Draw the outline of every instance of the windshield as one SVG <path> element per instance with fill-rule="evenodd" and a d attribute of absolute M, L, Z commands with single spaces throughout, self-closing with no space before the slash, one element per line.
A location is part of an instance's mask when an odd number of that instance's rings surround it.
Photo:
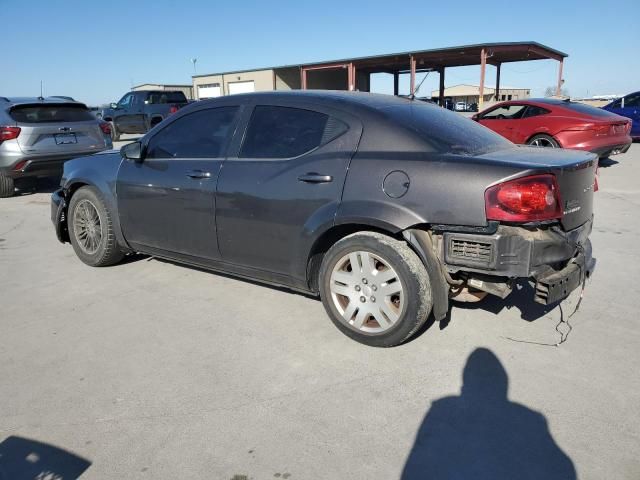
<path fill-rule="evenodd" d="M 384 108 L 383 112 L 394 121 L 415 132 L 438 152 L 468 155 L 478 155 L 510 147 L 512 143 L 487 128 L 462 115 L 434 105 L 415 101 L 408 104 Z"/>

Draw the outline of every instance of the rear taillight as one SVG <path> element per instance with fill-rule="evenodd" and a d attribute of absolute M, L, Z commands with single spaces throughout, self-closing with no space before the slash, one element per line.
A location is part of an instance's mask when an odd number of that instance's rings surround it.
<path fill-rule="evenodd" d="M 523 222 L 547 220 L 561 218 L 562 214 L 559 189 L 555 177 L 549 174 L 544 174 L 520 178 L 492 186 L 485 191 L 485 203 L 487 220 L 494 220 L 512 222 Z"/>
<path fill-rule="evenodd" d="M 111 127 L 109 123 L 105 122 L 100 122 L 99 126 L 105 135 L 111 135 Z"/>
<path fill-rule="evenodd" d="M 176 105 L 172 105 L 169 110 L 169 114 L 173 114 L 177 112 L 179 109 Z"/>
<path fill-rule="evenodd" d="M 18 127 L 0 126 L 0 143 L 6 140 L 11 140 L 16 138 L 19 136 L 21 129 Z"/>

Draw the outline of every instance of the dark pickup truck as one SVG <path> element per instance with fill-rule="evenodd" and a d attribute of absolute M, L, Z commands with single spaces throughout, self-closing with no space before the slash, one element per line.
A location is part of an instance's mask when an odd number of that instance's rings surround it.
<path fill-rule="evenodd" d="M 112 141 L 118 141 L 121 134 L 141 134 L 145 133 L 173 113 L 177 112 L 180 108 L 188 104 L 188 100 L 182 91 L 143 90 L 129 92 L 122 97 L 118 103 L 112 103 L 111 107 L 102 111 L 101 116 L 104 121 L 110 122 Z"/>

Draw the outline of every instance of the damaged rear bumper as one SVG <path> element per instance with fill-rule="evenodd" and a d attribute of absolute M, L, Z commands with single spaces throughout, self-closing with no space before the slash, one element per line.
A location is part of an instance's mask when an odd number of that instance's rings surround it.
<path fill-rule="evenodd" d="M 472 233 L 445 231 L 437 232 L 439 255 L 445 271 L 450 278 L 463 279 L 468 287 L 499 296 L 503 298 L 509 294 L 516 279 L 528 279 L 536 287 L 534 300 L 539 303 L 548 304 L 557 302 L 566 297 L 589 277 L 595 268 L 595 260 L 592 255 L 592 248 L 588 237 L 592 229 L 592 219 L 574 230 L 566 232 L 558 225 L 532 227 L 499 225 L 490 233 Z"/>
<path fill-rule="evenodd" d="M 67 205 L 63 190 L 61 189 L 54 192 L 51 197 L 51 220 L 54 225 L 57 237 L 60 242 L 63 243 L 69 242 L 66 214 L 67 214 Z"/>
<path fill-rule="evenodd" d="M 565 298 L 574 290 L 584 283 L 586 279 L 590 277 L 595 268 L 596 259 L 592 257 L 591 248 L 591 243 L 587 240 L 585 245 L 578 255 L 569 262 L 566 267 L 558 271 L 550 267 L 544 272 L 534 277 L 535 281 L 535 295 L 534 300 L 538 303 L 546 305 L 555 303 Z"/>

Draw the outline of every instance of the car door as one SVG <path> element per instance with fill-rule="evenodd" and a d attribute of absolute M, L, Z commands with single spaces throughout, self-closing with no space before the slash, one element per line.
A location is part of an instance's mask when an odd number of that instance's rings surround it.
<path fill-rule="evenodd" d="M 147 132 L 145 114 L 145 101 L 149 93 L 145 92 L 134 92 L 129 115 L 129 129 L 130 133 L 143 133 Z"/>
<path fill-rule="evenodd" d="M 131 116 L 131 113 L 134 100 L 134 92 L 129 92 L 123 96 L 117 104 L 113 113 L 114 121 L 118 129 L 122 133 L 132 133 L 133 124 Z"/>
<path fill-rule="evenodd" d="M 261 103 L 247 111 L 245 121 L 247 125 L 242 143 L 235 146 L 235 155 L 230 154 L 223 164 L 218 184 L 216 217 L 221 255 L 225 262 L 297 278 L 304 276 L 306 265 L 301 265 L 301 257 L 305 256 L 317 231 L 332 223 L 340 200 L 349 162 L 356 149 L 362 130 L 361 122 L 353 116 L 318 105 L 283 101 L 277 104 Z"/>
<path fill-rule="evenodd" d="M 239 106 L 233 105 L 214 108 L 205 108 L 179 116 L 144 142 L 145 155 L 142 161 L 123 160 L 118 174 L 116 187 L 120 220 L 125 238 L 135 248 L 145 251 L 155 251 L 170 252 L 202 259 L 219 259 L 215 222 L 215 193 L 219 170 L 238 118 Z"/>
<path fill-rule="evenodd" d="M 550 114 L 552 111 L 536 105 L 528 105 L 518 121 L 514 122 L 515 126 L 511 132 L 512 137 L 511 141 L 515 143 L 522 144 L 526 143 L 535 133 L 547 133 L 551 134 L 554 132 L 549 132 L 549 126 L 544 116 Z"/>
<path fill-rule="evenodd" d="M 518 121 L 524 112 L 526 106 L 521 104 L 505 104 L 496 106 L 496 107 L 480 115 L 478 122 L 489 128 L 511 141 L 515 142 L 516 132 L 519 127 Z"/>

